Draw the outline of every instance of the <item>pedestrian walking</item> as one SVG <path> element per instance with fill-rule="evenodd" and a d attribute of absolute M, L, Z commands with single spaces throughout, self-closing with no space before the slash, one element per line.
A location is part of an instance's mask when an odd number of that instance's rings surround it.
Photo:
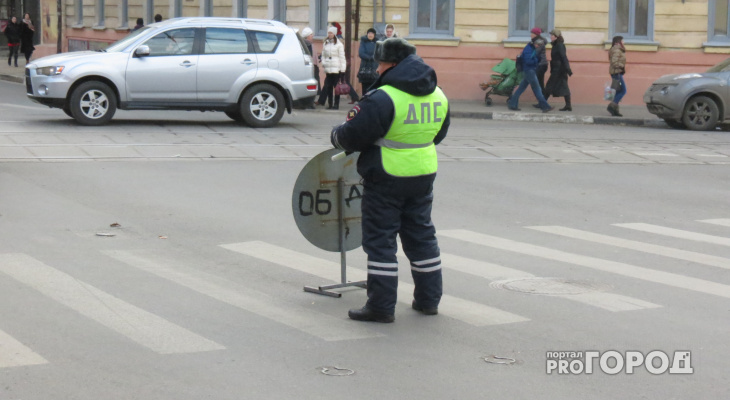
<path fill-rule="evenodd" d="M 29 13 L 26 13 L 20 25 L 20 32 L 21 44 L 20 51 L 25 55 L 26 64 L 28 63 L 35 49 L 34 44 L 35 27 L 32 21 Z"/>
<path fill-rule="evenodd" d="M 378 63 L 375 61 L 374 56 L 376 45 L 376 30 L 373 28 L 368 28 L 366 35 L 361 37 L 359 49 L 360 67 L 357 75 L 362 87 L 362 94 L 364 95 L 372 85 L 376 81 L 378 77 L 377 71 Z"/>
<path fill-rule="evenodd" d="M 609 52 L 609 60 L 610 64 L 609 69 L 609 73 L 612 79 L 612 88 L 616 88 L 616 93 L 612 102 L 608 105 L 607 109 L 611 114 L 612 116 L 623 117 L 620 113 L 619 106 L 620 101 L 625 95 L 627 91 L 624 79 L 626 60 L 625 53 L 625 49 L 622 36 L 614 36 L 612 40 L 612 46 Z"/>
<path fill-rule="evenodd" d="M 326 74 L 324 86 L 317 104 L 324 106 L 326 101 L 328 105 L 327 109 L 339 109 L 340 96 L 334 94 L 334 88 L 340 80 L 342 76 L 346 71 L 346 61 L 344 45 L 336 36 L 337 32 L 337 28 L 333 26 L 328 29 L 328 37 L 325 39 L 322 52 L 322 65 Z"/>
<path fill-rule="evenodd" d="M 142 18 L 137 18 L 135 27 L 132 29 L 132 33 L 133 32 L 142 28 L 143 26 L 144 28 L 144 23 Z"/>
<path fill-rule="evenodd" d="M 539 28 L 536 28 L 531 31 L 531 40 L 524 48 L 519 58 L 519 63 L 522 69 L 523 78 L 519 86 L 509 99 L 508 104 L 508 109 L 516 111 L 521 111 L 518 107 L 519 102 L 519 98 L 529 85 L 538 101 L 538 106 L 545 113 L 554 109 L 548 104 L 543 96 L 537 77 L 536 71 L 539 64 L 539 60 L 538 53 L 539 49 L 536 43 L 539 33 Z"/>
<path fill-rule="evenodd" d="M 403 250 L 410 261 L 411 272 L 415 286 L 412 308 L 427 315 L 437 315 L 442 292 L 442 277 L 440 252 L 431 217 L 433 198 L 432 190 L 437 170 L 437 155 L 435 147 L 446 137 L 450 122 L 448 100 L 438 86 L 436 72 L 416 55 L 416 48 L 402 38 L 393 38 L 377 43 L 375 55 L 379 76 L 372 89 L 348 114 L 346 122 L 334 128 L 331 134 L 331 142 L 337 148 L 350 152 L 361 152 L 356 165 L 363 180 L 362 215 L 362 245 L 367 257 L 367 301 L 364 307 L 350 310 L 348 314 L 351 319 L 362 321 L 393 322 L 397 295 L 398 273 L 396 236 L 400 236 Z"/>
<path fill-rule="evenodd" d="M 552 44 L 550 66 L 550 76 L 546 84 L 544 92 L 544 96 L 546 100 L 551 96 L 556 97 L 565 97 L 565 107 L 560 109 L 560 111 L 572 111 L 571 98 L 570 90 L 568 84 L 568 77 L 573 75 L 567 56 L 563 37 L 559 29 L 554 29 L 550 32 Z"/>
<path fill-rule="evenodd" d="M 21 45 L 21 28 L 17 21 L 17 17 L 12 16 L 5 29 L 4 32 L 8 42 L 9 51 L 8 62 L 8 66 L 12 65 L 11 61 L 12 61 L 14 57 L 14 66 L 18 67 L 17 61 L 18 55 L 19 50 Z"/>
<path fill-rule="evenodd" d="M 313 30 L 309 27 L 305 27 L 302 31 L 302 37 L 304 38 L 305 44 L 312 60 L 313 66 L 314 77 L 317 81 L 317 86 L 318 90 L 320 89 L 319 68 L 317 60 L 314 56 L 313 47 Z M 315 98 L 313 97 L 306 103 L 306 108 L 311 109 L 315 108 L 314 104 Z"/>
<path fill-rule="evenodd" d="M 359 95 L 349 81 L 349 77 L 345 72 L 340 78 L 340 80 L 347 84 L 349 90 L 349 94 L 350 100 L 349 104 L 353 104 L 359 101 Z M 336 37 L 342 42 L 344 47 L 344 40 L 342 34 L 342 28 L 340 23 L 335 21 L 331 22 L 331 26 L 337 29 Z"/>
<path fill-rule="evenodd" d="M 533 42 L 534 42 L 538 55 L 539 60 L 536 72 L 537 77 L 540 88 L 544 93 L 545 84 L 544 77 L 548 69 L 548 62 L 546 54 L 546 40 L 541 36 L 542 32 L 541 28 L 536 27 L 532 29 L 532 33 L 536 33 L 536 36 Z"/>

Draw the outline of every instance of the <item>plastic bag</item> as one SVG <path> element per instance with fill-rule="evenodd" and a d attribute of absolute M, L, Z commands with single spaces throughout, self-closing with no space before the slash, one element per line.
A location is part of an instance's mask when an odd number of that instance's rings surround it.
<path fill-rule="evenodd" d="M 608 81 L 604 86 L 604 100 L 613 100 L 615 96 L 616 92 L 616 90 L 612 88 L 612 81 Z"/>

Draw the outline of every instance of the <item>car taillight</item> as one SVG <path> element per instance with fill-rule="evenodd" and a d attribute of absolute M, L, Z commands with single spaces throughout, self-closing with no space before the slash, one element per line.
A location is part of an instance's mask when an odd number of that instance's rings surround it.
<path fill-rule="evenodd" d="M 307 90 L 311 90 L 313 91 L 317 89 L 317 86 L 315 85 L 308 85 L 307 88 Z"/>

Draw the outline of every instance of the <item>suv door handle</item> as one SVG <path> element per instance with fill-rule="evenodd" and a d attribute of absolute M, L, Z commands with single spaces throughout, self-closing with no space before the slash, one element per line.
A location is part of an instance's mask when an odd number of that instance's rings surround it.
<path fill-rule="evenodd" d="M 186 60 L 186 61 L 183 62 L 179 64 L 180 66 L 187 67 L 195 66 L 195 64 L 191 63 L 192 62 Z"/>
<path fill-rule="evenodd" d="M 241 64 L 248 65 L 252 65 L 256 63 L 256 62 L 250 59 L 246 59 L 242 61 L 241 60 Z"/>

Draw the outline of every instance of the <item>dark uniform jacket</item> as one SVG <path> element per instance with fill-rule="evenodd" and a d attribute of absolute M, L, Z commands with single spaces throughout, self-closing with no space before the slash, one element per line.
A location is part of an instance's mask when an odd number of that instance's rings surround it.
<path fill-rule="evenodd" d="M 363 178 L 365 187 L 382 193 L 407 194 L 421 193 L 426 194 L 431 192 L 435 174 L 413 177 L 395 177 L 385 172 L 381 161 L 380 147 L 373 144 L 379 139 L 384 137 L 391 127 L 395 113 L 394 105 L 389 95 L 378 88 L 385 85 L 389 85 L 415 96 L 423 96 L 433 93 L 437 86 L 436 72 L 416 55 L 411 55 L 379 76 L 373 87 L 348 114 L 346 122 L 334 128 L 331 134 L 331 142 L 335 147 L 351 152 L 361 152 L 358 161 L 358 172 Z M 441 129 L 433 141 L 438 144 L 445 138 L 450 124 L 450 110 L 448 110 Z"/>

